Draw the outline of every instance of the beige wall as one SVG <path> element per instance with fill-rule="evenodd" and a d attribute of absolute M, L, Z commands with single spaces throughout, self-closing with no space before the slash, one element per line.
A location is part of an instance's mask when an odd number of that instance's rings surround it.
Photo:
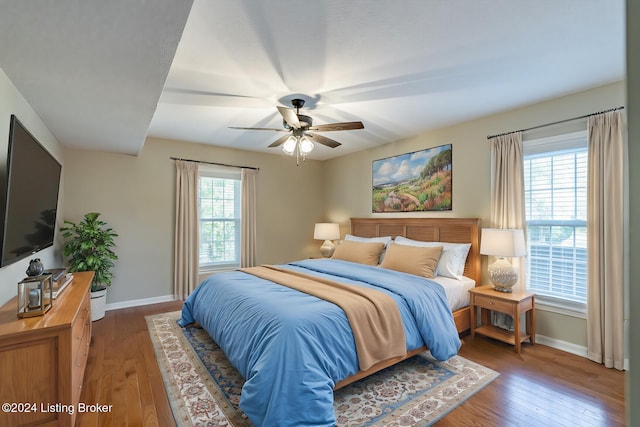
<path fill-rule="evenodd" d="M 119 235 L 116 241 L 119 258 L 114 269 L 115 278 L 108 294 L 107 303 L 114 303 L 172 295 L 175 180 L 175 164 L 169 157 L 177 157 L 260 168 L 258 179 L 258 263 L 281 263 L 318 254 L 320 243 L 312 239 L 314 222 L 323 221 L 323 174 L 322 163 L 308 160 L 297 167 L 295 160 L 288 156 L 227 149 L 176 141 L 148 139 L 139 157 L 88 151 L 65 149 L 65 187 L 66 195 L 64 217 L 76 221 L 87 212 L 98 211 Z"/>
<path fill-rule="evenodd" d="M 479 217 L 485 226 L 489 225 L 490 211 L 490 147 L 487 139 L 488 135 L 517 130 L 592 113 L 610 108 L 625 105 L 624 82 L 618 82 L 583 92 L 551 100 L 526 107 L 433 131 L 405 140 L 374 149 L 345 156 L 325 162 L 325 215 L 328 220 L 341 223 L 343 233 L 349 230 L 349 217 L 402 216 Z M 372 161 L 390 156 L 442 145 L 453 144 L 453 192 L 452 211 L 444 212 L 405 214 L 372 214 L 371 209 L 371 173 Z M 584 320 L 546 311 L 538 310 L 539 325 L 537 332 L 548 337 L 586 347 L 586 324 Z"/>
<path fill-rule="evenodd" d="M 4 162 L 7 154 L 9 129 L 10 125 L 10 115 L 15 114 L 21 122 L 57 160 L 62 164 L 62 147 L 24 98 L 8 78 L 2 69 L 0 69 L 0 161 Z M 4 303 L 17 294 L 17 283 L 25 277 L 25 273 L 30 259 L 36 257 L 41 259 L 46 268 L 53 268 L 62 265 L 60 234 L 56 232 L 56 245 L 41 251 L 37 254 L 0 269 L 0 304 Z M 59 198 L 58 211 L 62 211 L 63 199 L 63 192 L 61 187 Z"/>

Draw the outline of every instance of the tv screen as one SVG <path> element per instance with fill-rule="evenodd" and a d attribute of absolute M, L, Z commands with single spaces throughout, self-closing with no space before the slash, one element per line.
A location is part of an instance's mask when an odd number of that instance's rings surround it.
<path fill-rule="evenodd" d="M 54 238 L 61 169 L 61 165 L 20 122 L 13 114 L 11 118 L 6 170 L 4 206 L 1 212 L 2 218 L 1 242 L 2 242 L 0 263 L 2 267 L 27 257 L 53 244 Z"/>

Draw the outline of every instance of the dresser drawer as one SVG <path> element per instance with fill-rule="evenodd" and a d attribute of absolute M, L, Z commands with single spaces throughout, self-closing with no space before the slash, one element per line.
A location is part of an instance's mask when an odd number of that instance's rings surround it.
<path fill-rule="evenodd" d="M 510 302 L 501 300 L 497 298 L 491 296 L 483 295 L 475 295 L 475 306 L 495 311 L 504 313 L 511 314 L 515 306 Z"/>
<path fill-rule="evenodd" d="M 89 315 L 90 307 L 90 295 L 88 292 L 85 298 L 84 297 L 80 306 L 79 312 L 72 325 L 72 353 L 74 356 L 78 354 L 83 346 L 83 341 L 87 333 L 87 330 L 90 325 L 90 319 Z"/>
<path fill-rule="evenodd" d="M 72 387 L 71 389 L 73 401 L 77 402 L 80 396 L 85 367 L 88 355 L 91 335 L 90 300 L 90 295 L 88 292 L 81 305 L 79 313 L 72 326 Z"/>

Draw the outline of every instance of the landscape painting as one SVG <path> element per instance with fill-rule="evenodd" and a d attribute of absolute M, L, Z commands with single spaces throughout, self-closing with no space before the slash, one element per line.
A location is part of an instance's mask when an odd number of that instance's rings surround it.
<path fill-rule="evenodd" d="M 442 211 L 452 210 L 452 144 L 432 148 L 373 161 L 373 190 L 373 213 L 391 212 Z"/>

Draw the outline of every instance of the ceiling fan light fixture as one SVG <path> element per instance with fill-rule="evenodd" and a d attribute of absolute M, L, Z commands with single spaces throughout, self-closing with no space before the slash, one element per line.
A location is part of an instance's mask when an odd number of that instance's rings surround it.
<path fill-rule="evenodd" d="M 314 144 L 307 137 L 303 136 L 299 142 L 300 150 L 301 154 L 306 155 L 310 153 L 314 148 Z"/>
<path fill-rule="evenodd" d="M 289 155 L 293 155 L 295 153 L 297 145 L 297 141 L 295 137 L 291 136 L 290 136 L 282 146 L 282 148 L 283 152 Z"/>
<path fill-rule="evenodd" d="M 284 132 L 290 132 L 289 136 L 285 135 L 270 144 L 270 148 L 281 146 L 284 153 L 291 156 L 295 155 L 297 166 L 301 156 L 304 163 L 306 156 L 314 150 L 315 146 L 314 142 L 330 148 L 335 148 L 341 145 L 339 142 L 315 133 L 316 132 L 342 131 L 349 130 L 364 129 L 363 123 L 358 121 L 338 123 L 331 123 L 314 126 L 312 117 L 304 114 L 300 114 L 300 110 L 305 104 L 304 99 L 299 98 L 295 98 L 290 101 L 294 109 L 279 106 L 275 107 L 283 118 L 283 129 L 275 128 L 251 127 L 230 127 L 234 129 L 275 131 Z M 312 130 L 314 133 L 305 133 Z"/>

